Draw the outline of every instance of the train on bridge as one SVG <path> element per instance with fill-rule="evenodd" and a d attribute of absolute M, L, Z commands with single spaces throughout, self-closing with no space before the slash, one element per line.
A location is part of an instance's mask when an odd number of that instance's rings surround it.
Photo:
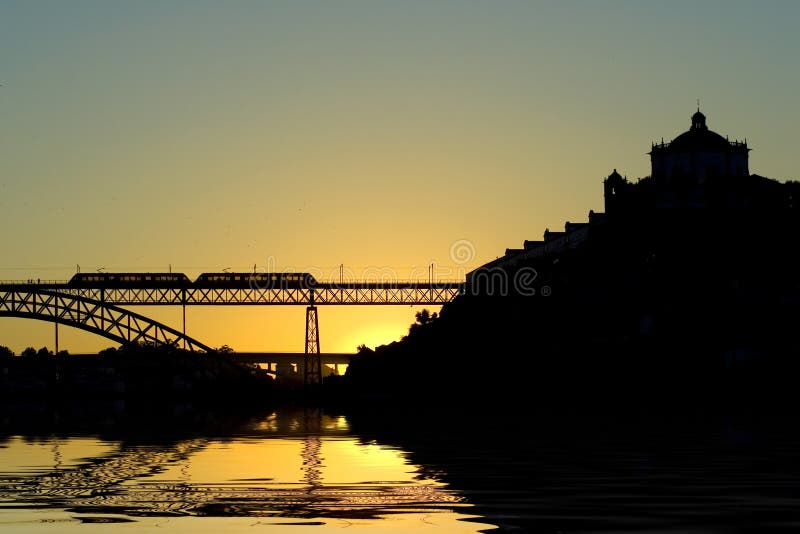
<path fill-rule="evenodd" d="M 312 289 L 318 284 L 315 278 L 311 273 L 264 273 L 260 272 L 248 273 L 225 272 L 211 273 L 202 273 L 193 281 L 185 273 L 77 273 L 67 282 L 67 286 L 79 289 L 103 288 L 108 289 L 151 288 L 222 289 Z"/>

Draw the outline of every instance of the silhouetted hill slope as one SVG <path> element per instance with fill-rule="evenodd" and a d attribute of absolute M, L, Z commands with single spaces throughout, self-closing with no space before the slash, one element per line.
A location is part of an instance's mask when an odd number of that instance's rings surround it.
<path fill-rule="evenodd" d="M 478 400 L 518 396 L 550 402 L 594 401 L 630 403 L 645 400 L 672 403 L 703 401 L 721 403 L 789 399 L 800 345 L 794 333 L 800 317 L 798 283 L 800 239 L 800 224 L 794 208 L 635 209 L 633 205 L 592 226 L 588 239 L 579 247 L 494 268 L 512 281 L 519 269 L 535 270 L 536 296 L 521 296 L 510 282 L 507 296 L 499 295 L 498 284 L 473 284 L 468 294 L 443 307 L 439 319 L 415 329 L 401 342 L 378 348 L 375 354 L 356 358 L 348 369 L 347 379 L 355 391 L 447 397 L 456 394 Z M 549 296 L 541 295 L 544 285 L 552 289 Z M 397 368 L 409 370 L 397 375 Z"/>

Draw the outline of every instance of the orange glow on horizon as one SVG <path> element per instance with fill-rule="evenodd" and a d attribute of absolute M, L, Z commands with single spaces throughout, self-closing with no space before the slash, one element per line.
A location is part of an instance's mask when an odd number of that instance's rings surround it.
<path fill-rule="evenodd" d="M 305 306 L 203 306 L 186 308 L 187 334 L 212 347 L 228 346 L 239 352 L 304 352 Z M 372 349 L 398 340 L 407 333 L 416 312 L 424 308 L 438 312 L 442 306 L 323 306 L 318 307 L 321 351 L 336 353 L 355 353 L 358 346 L 363 344 Z M 18 341 L 0 340 L 0 345 L 6 345 L 18 354 L 27 347 L 55 349 L 55 324 L 43 321 L 15 318 L 0 318 L 0 324 L 9 332 L 13 331 Z M 89 353 L 119 345 L 109 339 L 60 324 L 59 329 L 59 349 L 74 353 Z M 183 327 L 180 307 L 139 306 L 129 309 L 161 322 L 179 331 Z"/>

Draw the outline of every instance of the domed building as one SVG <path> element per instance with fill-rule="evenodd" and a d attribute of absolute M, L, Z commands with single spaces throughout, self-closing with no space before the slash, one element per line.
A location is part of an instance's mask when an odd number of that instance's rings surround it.
<path fill-rule="evenodd" d="M 752 220 L 754 228 L 773 217 L 800 218 L 800 181 L 783 182 L 750 173 L 748 160 L 750 151 L 746 142 L 732 141 L 708 129 L 705 116 L 699 109 L 691 116 L 691 128 L 670 141 L 651 145 L 651 175 L 632 181 L 615 169 L 603 180 L 604 196 L 604 212 L 589 211 L 588 222 L 566 222 L 563 232 L 546 229 L 542 239 L 523 241 L 523 248 L 507 248 L 505 254 L 467 274 L 467 278 L 480 292 L 486 289 L 481 283 L 493 283 L 488 274 L 495 268 L 517 268 L 525 262 L 549 261 L 582 247 L 612 222 L 618 228 L 638 229 L 647 227 L 656 232 L 673 233 L 678 227 L 690 232 L 696 223 L 699 227 L 712 221 L 724 228 L 723 219 L 732 228 L 744 220 Z"/>
<path fill-rule="evenodd" d="M 615 170 L 604 181 L 605 212 L 609 214 L 652 209 L 753 209 L 770 210 L 797 206 L 800 191 L 796 182 L 782 183 L 749 172 L 749 149 L 746 142 L 731 140 L 707 128 L 706 116 L 699 109 L 691 116 L 691 128 L 668 142 L 653 143 L 649 153 L 651 160 L 651 175 L 632 183 Z"/>
<path fill-rule="evenodd" d="M 746 142 L 730 141 L 719 134 L 708 129 L 705 115 L 698 109 L 691 119 L 691 128 L 668 143 L 653 144 L 650 152 L 651 160 L 652 176 L 655 181 L 670 184 L 678 180 L 686 180 L 700 185 L 710 178 L 726 176 L 749 176 L 748 161 L 749 149 Z"/>

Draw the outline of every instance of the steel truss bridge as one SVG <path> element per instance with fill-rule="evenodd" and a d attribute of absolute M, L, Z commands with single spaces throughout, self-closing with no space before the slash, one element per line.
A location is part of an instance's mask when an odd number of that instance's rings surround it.
<path fill-rule="evenodd" d="M 145 286 L 123 288 L 115 287 L 79 288 L 64 282 L 0 282 L 0 317 L 18 317 L 49 321 L 56 324 L 56 352 L 58 348 L 58 324 L 68 325 L 100 335 L 124 345 L 129 344 L 177 345 L 193 352 L 213 352 L 211 348 L 185 334 L 185 306 L 210 305 L 306 305 L 306 323 L 304 372 L 304 384 L 318 384 L 322 381 L 317 305 L 440 305 L 451 301 L 464 290 L 464 282 L 362 282 L 320 283 L 311 288 L 248 289 Z M 183 330 L 179 331 L 141 315 L 119 307 L 132 305 L 183 306 Z"/>
<path fill-rule="evenodd" d="M 73 288 L 68 285 L 44 284 L 29 284 L 13 287 L 22 290 L 33 287 L 86 298 L 100 302 L 119 305 L 321 305 L 384 305 L 443 304 L 452 300 L 462 291 L 463 284 L 456 282 L 423 283 L 397 282 L 391 283 L 366 283 L 318 284 L 312 289 L 283 288 L 273 289 L 189 288 L 142 287 L 138 288 Z M 8 287 L 0 284 L 0 291 Z"/>

